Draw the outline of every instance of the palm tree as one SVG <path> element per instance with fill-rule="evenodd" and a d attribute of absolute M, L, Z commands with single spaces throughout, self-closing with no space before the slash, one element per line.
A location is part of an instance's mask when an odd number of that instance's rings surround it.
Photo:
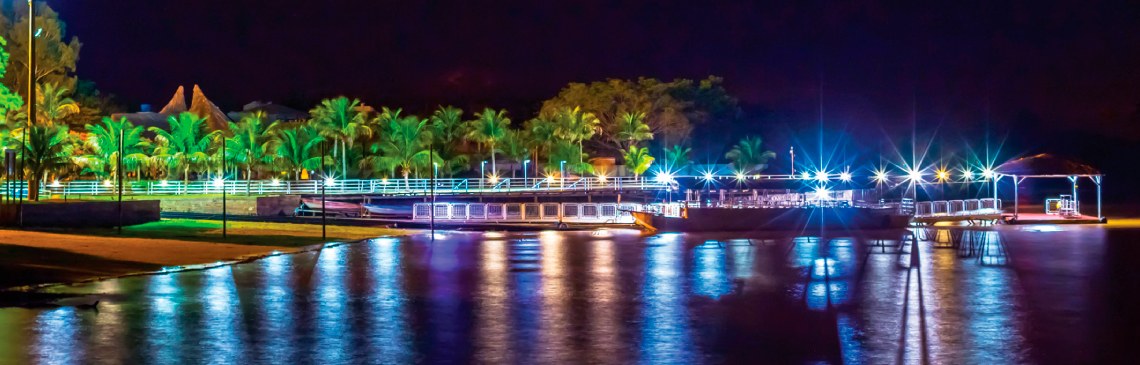
<path fill-rule="evenodd" d="M 432 137 L 427 125 L 428 120 L 419 118 L 414 115 L 389 122 L 388 129 L 388 139 L 377 146 L 384 152 L 383 156 L 376 158 L 377 161 L 373 162 L 373 166 L 400 168 L 406 181 L 406 185 L 410 187 L 408 180 L 410 174 L 413 169 L 430 165 L 433 157 L 427 147 Z"/>
<path fill-rule="evenodd" d="M 465 132 L 465 124 L 461 118 L 463 111 L 451 106 L 441 107 L 435 111 L 430 119 L 432 134 L 435 141 L 435 150 L 443 174 L 450 176 L 465 169 L 471 157 L 460 152 Z"/>
<path fill-rule="evenodd" d="M 556 136 L 578 144 L 580 151 L 582 148 L 582 142 L 593 137 L 597 130 L 599 121 L 592 113 L 582 111 L 580 107 L 562 109 L 555 117 L 557 127 L 555 131 Z M 580 155 L 578 163 L 584 163 Z"/>
<path fill-rule="evenodd" d="M 529 134 L 524 131 L 518 131 L 508 130 L 506 136 L 500 144 L 500 152 L 514 163 L 518 163 L 525 159 L 529 156 L 530 149 Z M 516 176 L 516 169 L 512 169 L 512 179 Z"/>
<path fill-rule="evenodd" d="M 24 171 L 29 180 L 28 184 L 28 198 L 32 200 L 38 200 L 41 177 L 46 179 L 46 174 L 50 171 L 70 164 L 75 145 L 71 139 L 66 126 L 42 125 L 36 125 L 24 129 L 19 132 L 28 134 L 22 137 L 24 144 L 19 156 L 23 161 Z"/>
<path fill-rule="evenodd" d="M 276 146 L 276 164 L 285 171 L 292 172 L 298 181 L 301 177 L 301 170 L 316 170 L 322 166 L 321 156 L 316 156 L 316 148 L 326 140 L 311 126 L 306 124 L 292 129 L 284 129 L 276 132 L 278 142 Z M 331 161 L 326 160 L 325 164 Z"/>
<path fill-rule="evenodd" d="M 666 167 L 672 171 L 678 171 L 682 170 L 690 164 L 691 160 L 690 156 L 691 150 L 690 148 L 684 148 L 678 145 L 674 145 L 672 150 L 665 150 L 665 156 L 667 165 Z"/>
<path fill-rule="evenodd" d="M 618 132 L 615 133 L 619 140 L 627 141 L 628 145 L 624 147 L 632 146 L 637 142 L 645 140 L 653 139 L 653 135 L 650 130 L 649 126 L 643 122 L 645 114 L 639 111 L 634 113 L 624 112 L 620 115 L 619 120 L 616 126 Z M 619 142 L 619 148 L 623 147 Z"/>
<path fill-rule="evenodd" d="M 155 140 L 158 146 L 155 151 L 154 156 L 156 160 L 164 161 L 168 169 L 168 176 L 172 171 L 176 175 L 178 170 L 182 170 L 185 182 L 189 183 L 189 174 L 190 170 L 199 171 L 208 167 L 210 157 L 208 153 L 214 136 L 216 132 L 207 133 L 205 119 L 189 112 L 184 112 L 176 116 L 167 117 L 170 124 L 170 132 L 156 127 L 150 127 L 148 130 L 156 134 Z"/>
<path fill-rule="evenodd" d="M 52 124 L 72 114 L 80 112 L 78 104 L 70 98 L 64 96 L 70 91 L 66 88 L 58 88 L 52 84 L 37 84 L 37 92 L 36 96 L 37 108 L 37 114 L 36 118 L 38 123 L 47 124 Z"/>
<path fill-rule="evenodd" d="M 469 121 L 471 128 L 466 138 L 488 145 L 492 161 L 492 174 L 497 176 L 497 169 L 495 155 L 497 145 L 506 135 L 511 120 L 506 117 L 506 109 L 497 111 L 490 108 L 486 108 L 482 113 L 476 113 L 477 120 Z"/>
<path fill-rule="evenodd" d="M 545 150 L 548 155 L 550 148 L 557 139 L 556 134 L 556 125 L 551 119 L 540 116 L 527 121 L 524 127 L 525 130 L 530 132 L 530 139 L 535 162 L 541 161 L 539 154 Z"/>
<path fill-rule="evenodd" d="M 84 126 L 88 132 L 84 145 L 89 153 L 78 158 L 79 164 L 84 167 L 83 173 L 91 173 L 101 178 L 113 176 L 117 179 L 118 174 L 116 169 L 120 146 L 123 150 L 123 161 L 125 169 L 133 169 L 137 170 L 149 160 L 148 154 L 153 147 L 151 143 L 142 136 L 145 127 L 135 126 L 124 117 L 117 122 L 108 117 L 104 117 L 101 125 L 96 124 Z"/>
<path fill-rule="evenodd" d="M 224 153 L 225 158 L 229 159 L 246 168 L 246 180 L 253 180 L 252 170 L 268 166 L 274 159 L 272 152 L 276 150 L 278 142 L 273 132 L 279 126 L 277 122 L 270 123 L 267 127 L 263 125 L 269 118 L 262 110 L 243 116 L 239 123 L 230 122 L 229 130 L 233 135 L 227 139 L 226 151 Z M 247 183 L 247 195 L 251 194 L 251 183 Z"/>
<path fill-rule="evenodd" d="M 546 167 L 546 171 L 559 171 L 560 174 L 562 169 L 571 172 L 582 174 L 593 172 L 593 167 L 588 163 L 582 162 L 587 158 L 586 154 L 582 152 L 581 147 L 567 140 L 559 140 L 552 145 L 548 157 L 548 161 Z M 561 163 L 565 160 L 565 164 Z"/>
<path fill-rule="evenodd" d="M 726 154 L 727 158 L 733 161 L 734 168 L 740 173 L 748 173 L 755 168 L 764 169 L 761 165 L 766 165 L 770 159 L 776 157 L 775 152 L 764 150 L 761 137 L 744 137 L 741 142 Z"/>
<path fill-rule="evenodd" d="M 371 136 L 372 131 L 367 125 L 366 117 L 359 109 L 362 105 L 359 99 L 350 100 L 346 97 L 342 96 L 336 98 L 323 100 L 320 105 L 310 111 L 312 122 L 320 126 L 322 136 L 334 141 L 334 152 L 337 148 L 337 144 L 341 144 L 342 173 L 347 178 L 348 173 L 347 166 L 347 149 L 352 147 L 353 143 L 361 136 L 367 137 Z"/>
<path fill-rule="evenodd" d="M 624 158 L 626 168 L 630 171 L 635 173 L 635 179 L 649 169 L 655 159 L 648 153 L 648 147 L 642 148 L 638 148 L 635 146 L 630 146 L 629 150 L 625 153 Z"/>

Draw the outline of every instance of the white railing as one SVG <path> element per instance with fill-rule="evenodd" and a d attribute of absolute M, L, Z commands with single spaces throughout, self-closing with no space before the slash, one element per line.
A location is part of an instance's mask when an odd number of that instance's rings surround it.
<path fill-rule="evenodd" d="M 1001 200 L 990 198 L 984 199 L 957 200 L 943 201 L 928 201 L 915 203 L 915 217 L 965 216 L 974 215 L 1000 214 Z"/>
<path fill-rule="evenodd" d="M 287 194 L 319 194 L 323 185 L 326 194 L 398 194 L 415 195 L 428 194 L 433 191 L 437 194 L 461 194 L 525 192 L 656 190 L 674 188 L 671 184 L 650 179 L 629 177 L 615 178 L 583 177 L 568 177 L 564 179 L 551 178 L 457 179 L 435 179 L 433 188 L 433 179 L 309 180 L 279 181 L 271 180 L 227 180 L 223 182 L 211 180 L 197 180 L 186 182 L 175 180 L 153 181 L 128 181 L 122 186 L 124 195 L 198 195 L 226 193 L 238 195 Z M 70 181 L 41 184 L 40 196 L 78 196 L 113 195 L 118 193 L 119 184 L 108 181 Z M 21 182 L 0 183 L 4 188 L 0 195 L 12 190 L 13 197 L 25 192 L 25 183 Z"/>
<path fill-rule="evenodd" d="M 437 202 L 432 210 L 432 203 L 414 203 L 413 208 L 413 220 L 431 220 L 433 213 L 437 222 L 551 222 L 584 223 L 612 223 L 631 224 L 635 221 L 629 211 L 641 211 L 647 208 L 643 205 L 634 203 L 449 203 Z"/>

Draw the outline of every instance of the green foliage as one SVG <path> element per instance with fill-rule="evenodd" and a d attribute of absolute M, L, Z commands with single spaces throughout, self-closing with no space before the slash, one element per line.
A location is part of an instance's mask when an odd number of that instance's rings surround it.
<path fill-rule="evenodd" d="M 368 137 L 372 135 L 372 131 L 367 125 L 366 117 L 361 110 L 362 104 L 358 98 L 350 100 L 346 97 L 342 96 L 336 98 L 323 100 L 320 105 L 310 111 L 311 121 L 318 125 L 322 135 L 327 139 L 338 142 L 340 147 L 339 153 L 342 164 L 341 173 L 347 178 L 348 167 L 347 162 L 347 149 L 352 147 L 355 141 L 361 137 Z"/>
<path fill-rule="evenodd" d="M 403 118 L 391 120 L 386 128 L 388 139 L 378 144 L 379 150 L 383 151 L 384 155 L 373 158 L 372 166 L 378 170 L 387 170 L 394 175 L 397 168 L 406 179 L 417 169 L 429 167 L 433 157 L 428 149 L 432 138 L 427 119 L 422 119 L 415 116 L 409 116 Z"/>
<path fill-rule="evenodd" d="M 672 149 L 665 150 L 666 163 L 669 171 L 678 171 L 683 169 L 691 163 L 691 148 L 684 148 L 676 144 Z"/>
<path fill-rule="evenodd" d="M 18 94 L 14 93 L 8 88 L 7 84 L 0 84 L 0 115 L 6 115 L 8 111 L 18 110 L 23 107 L 23 99 Z M 0 80 L 3 80 L 6 74 L 10 59 L 10 55 L 5 48 L 7 48 L 7 40 L 0 36 Z"/>
<path fill-rule="evenodd" d="M 88 134 L 83 146 L 88 153 L 77 158 L 79 165 L 83 167 L 83 173 L 90 173 L 102 179 L 117 178 L 117 171 L 120 142 L 121 137 L 123 153 L 123 164 L 125 170 L 136 170 L 147 164 L 150 159 L 149 155 L 153 147 L 150 141 L 142 136 L 143 126 L 135 126 L 124 117 L 119 121 L 114 121 L 108 117 L 104 117 L 101 125 L 94 124 L 85 126 Z"/>
<path fill-rule="evenodd" d="M 655 159 L 648 153 L 648 147 L 643 148 L 639 148 L 635 146 L 631 146 L 624 156 L 624 160 L 626 168 L 637 176 L 645 173 L 652 165 Z"/>
<path fill-rule="evenodd" d="M 164 164 L 167 168 L 167 176 L 176 176 L 178 172 L 182 172 L 184 180 L 188 181 L 190 172 L 204 171 L 209 168 L 210 159 L 209 152 L 212 140 L 216 132 L 207 133 L 205 119 L 189 112 L 184 112 L 176 116 L 171 116 L 167 119 L 171 127 L 168 131 L 153 126 L 148 130 L 156 134 L 155 141 L 157 145 L 154 156 L 155 160 Z"/>
<path fill-rule="evenodd" d="M 476 113 L 477 119 L 469 122 L 469 131 L 466 138 L 488 146 L 492 161 L 491 175 L 497 175 L 497 168 L 495 156 L 496 147 L 499 141 L 505 138 L 511 121 L 506 115 L 506 110 L 502 110 L 496 111 L 490 108 L 486 108 L 482 113 Z"/>
<path fill-rule="evenodd" d="M 277 150 L 278 140 L 273 132 L 278 126 L 277 121 L 265 126 L 268 116 L 262 111 L 244 115 L 238 123 L 230 122 L 230 131 L 233 135 L 227 139 L 225 158 L 239 166 L 244 166 L 246 170 L 246 179 L 253 179 L 253 171 L 270 167 L 274 159 L 273 152 Z"/>
<path fill-rule="evenodd" d="M 72 159 L 73 151 L 76 145 L 69 134 L 66 126 L 40 125 L 34 125 L 29 128 L 25 128 L 21 133 L 27 133 L 27 137 L 23 138 L 24 144 L 19 156 L 24 165 L 24 171 L 29 180 L 29 196 L 34 200 L 38 200 L 38 187 L 42 177 L 55 170 L 72 166 Z"/>
<path fill-rule="evenodd" d="M 275 166 L 280 170 L 292 172 L 295 179 L 300 179 L 301 171 L 305 169 L 313 171 L 321 168 L 322 163 L 318 148 L 325 140 L 313 126 L 308 124 L 302 124 L 292 128 L 279 130 L 275 133 L 277 138 Z"/>
<path fill-rule="evenodd" d="M 619 117 L 616 134 L 619 139 L 629 142 L 625 147 L 632 146 L 638 142 L 654 138 L 648 125 L 643 122 L 645 114 L 639 111 L 634 112 L 623 112 Z"/>
<path fill-rule="evenodd" d="M 734 169 L 738 172 L 748 174 L 758 169 L 756 172 L 762 171 L 768 161 L 777 155 L 773 152 L 764 150 L 761 137 L 746 137 L 730 150 L 725 156 L 733 162 Z"/>
<path fill-rule="evenodd" d="M 430 118 L 432 134 L 435 139 L 435 150 L 440 166 L 440 174 L 449 177 L 468 168 L 471 157 L 460 152 L 461 143 L 465 133 L 465 124 L 462 120 L 462 110 L 449 106 L 437 109 Z"/>
<path fill-rule="evenodd" d="M 57 87 L 51 84 L 38 84 L 36 97 L 37 113 L 36 119 L 37 123 L 49 125 L 60 124 L 61 120 L 70 115 L 80 112 L 79 105 L 72 99 L 66 96 L 69 91 L 67 88 Z"/>
<path fill-rule="evenodd" d="M 581 146 L 574 144 L 567 140 L 559 140 L 553 144 L 544 169 L 549 172 L 556 172 L 563 168 L 569 173 L 587 174 L 592 172 L 594 168 L 589 164 L 582 161 L 587 161 L 588 157 L 581 149 Z M 561 161 L 565 161 L 564 165 Z"/>
<path fill-rule="evenodd" d="M 80 49 L 82 44 L 73 36 L 68 43 L 63 41 L 66 37 L 66 24 L 59 20 L 58 14 L 44 2 L 36 2 L 36 27 L 42 29 L 36 40 L 36 62 L 35 83 L 53 86 L 62 89 L 74 89 L 76 82 L 75 72 Z M 0 35 L 8 40 L 11 63 L 7 73 L 0 79 L 1 83 L 17 93 L 26 101 L 30 82 L 27 61 L 29 32 L 26 2 L 15 2 L 11 12 L 0 18 Z"/>

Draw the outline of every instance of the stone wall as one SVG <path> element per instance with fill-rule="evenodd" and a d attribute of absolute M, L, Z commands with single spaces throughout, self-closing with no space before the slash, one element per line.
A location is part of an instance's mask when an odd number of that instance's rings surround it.
<path fill-rule="evenodd" d="M 222 197 L 179 197 L 172 198 L 162 199 L 162 212 L 194 213 L 213 214 L 222 214 Z M 226 213 L 232 215 L 257 215 L 257 197 L 226 197 L 225 205 Z"/>

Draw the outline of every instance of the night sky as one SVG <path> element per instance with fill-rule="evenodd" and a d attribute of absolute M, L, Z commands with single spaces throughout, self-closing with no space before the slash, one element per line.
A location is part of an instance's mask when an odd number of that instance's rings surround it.
<path fill-rule="evenodd" d="M 269 100 L 306 108 L 321 98 L 345 94 L 369 103 L 423 111 L 443 102 L 463 107 L 508 107 L 517 113 L 530 112 L 568 83 L 643 76 L 665 79 L 721 76 L 751 115 L 778 112 L 789 126 L 818 125 L 821 84 L 825 122 L 857 129 L 888 129 L 910 125 L 913 110 L 920 126 L 972 133 L 995 125 L 1035 127 L 1036 132 L 1056 133 L 1081 128 L 1088 133 L 1133 141 L 1140 138 L 1135 115 L 1140 96 L 1140 8 L 1135 1 L 949 1 L 945 2 L 807 1 L 653 1 L 649 2 L 577 1 L 554 4 L 544 1 L 222 1 L 184 0 L 162 1 L 117 0 L 113 1 L 51 1 L 82 43 L 79 77 L 95 80 L 99 89 L 115 94 L 133 111 L 140 103 L 165 104 L 177 86 L 197 84 L 224 110 L 233 110 L 252 100 Z"/>

